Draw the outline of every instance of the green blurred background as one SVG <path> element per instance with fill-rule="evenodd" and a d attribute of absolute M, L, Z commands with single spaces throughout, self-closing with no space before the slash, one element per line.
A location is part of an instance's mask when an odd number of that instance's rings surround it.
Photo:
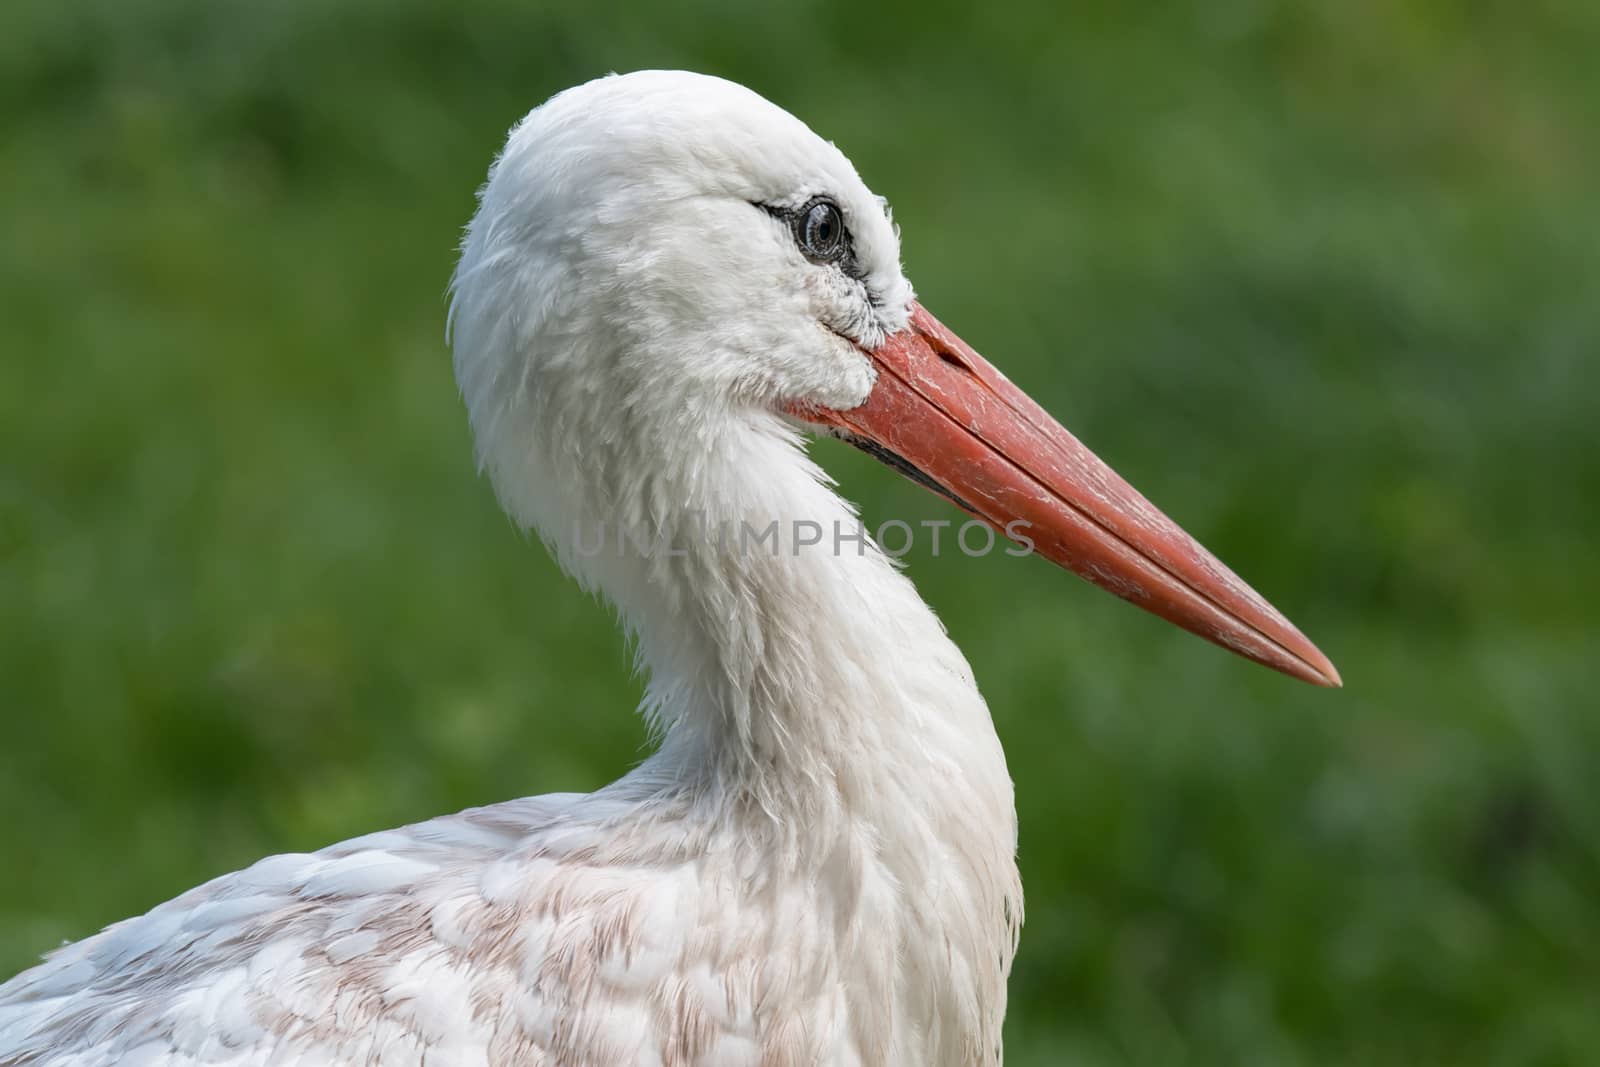
<path fill-rule="evenodd" d="M 1028 912 L 1006 1034 L 1012 1064 L 1593 1064 L 1600 1056 L 1600 713 L 1597 706 L 1600 280 L 1600 4 L 1217 0 L 1199 5 L 860 3 L 638 5 L 348 0 L 102 0 L 0 9 L 0 886 L 0 971 L 255 858 L 526 793 L 595 788 L 640 759 L 639 686 L 611 620 L 503 518 L 475 470 L 443 340 L 444 288 L 475 191 L 508 126 L 553 91 L 614 69 L 685 66 L 745 81 L 837 141 L 896 208 L 908 270 L 925 302 L 1301 624 L 1342 667 L 1348 689 L 1323 693 L 1249 666 L 1034 561 L 913 556 L 911 572 L 969 656 L 992 706 L 1017 782 Z M 840 446 L 816 449 L 871 519 L 952 517 L 944 504 Z"/>

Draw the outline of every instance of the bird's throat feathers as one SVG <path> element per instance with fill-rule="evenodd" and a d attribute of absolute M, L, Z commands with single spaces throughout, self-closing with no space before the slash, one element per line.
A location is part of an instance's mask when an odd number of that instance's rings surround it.
<path fill-rule="evenodd" d="M 565 569 L 616 605 L 632 636 L 648 682 L 643 707 L 663 739 L 658 761 L 716 779 L 702 784 L 729 794 L 746 794 L 773 813 L 812 804 L 816 788 L 855 792 L 860 802 L 880 803 L 884 775 L 913 772 L 930 759 L 949 760 L 977 778 L 997 780 L 996 808 L 1010 812 L 1010 785 L 988 713 L 963 657 L 906 577 L 867 535 L 853 508 L 838 496 L 791 430 L 770 413 L 753 411 L 720 423 L 721 432 L 695 435 L 693 448 L 649 445 L 650 462 L 614 455 L 594 458 L 611 471 L 650 472 L 602 480 L 606 490 L 581 501 L 568 498 L 564 518 L 540 521 L 540 530 Z"/>

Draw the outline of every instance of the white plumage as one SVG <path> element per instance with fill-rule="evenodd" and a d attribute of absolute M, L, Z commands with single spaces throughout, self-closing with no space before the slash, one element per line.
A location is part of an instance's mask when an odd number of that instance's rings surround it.
<path fill-rule="evenodd" d="M 791 116 L 737 85 L 693 74 L 649 72 L 601 79 L 554 97 L 516 126 L 484 189 L 453 284 L 452 345 L 482 464 L 512 517 L 539 532 L 570 573 L 614 602 L 634 635 L 649 681 L 643 710 L 662 728 L 661 748 L 629 776 L 592 794 L 524 798 L 350 841 L 313 854 L 270 857 L 61 950 L 0 988 L 0 1065 L 385 1063 L 765 1067 L 823 1064 L 967 1065 L 998 1062 L 1008 973 L 1022 916 L 1011 783 L 988 713 L 965 661 L 906 579 L 874 545 L 802 551 L 792 519 L 854 530 L 854 514 L 802 452 L 802 420 L 861 440 L 830 412 L 870 411 L 890 372 L 864 354 L 894 348 L 898 337 L 935 337 L 899 267 L 898 231 L 843 155 Z M 1178 621 L 1259 657 L 1257 636 L 1323 679 L 1334 677 L 1268 620 L 1234 636 L 1201 607 Z M 1118 562 L 1091 565 L 1050 542 L 1040 550 L 1133 598 L 1160 601 L 1168 579 Z M 821 197 L 848 227 L 847 251 L 821 257 L 794 224 Z M 586 530 L 660 530 L 676 551 L 585 550 Z M 995 398 L 1011 387 L 967 349 L 950 347 L 945 361 Z M 776 521 L 776 551 L 692 531 L 770 527 Z M 983 483 L 932 478 L 997 525 Z M 1137 539 L 1158 520 L 1134 508 L 1136 528 L 1103 538 L 1183 569 Z M 1075 465 L 1097 499 L 1115 502 L 1125 487 Z"/>

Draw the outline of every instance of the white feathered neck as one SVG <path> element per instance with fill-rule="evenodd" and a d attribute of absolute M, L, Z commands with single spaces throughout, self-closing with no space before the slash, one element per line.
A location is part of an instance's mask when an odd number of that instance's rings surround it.
<path fill-rule="evenodd" d="M 669 106 L 653 97 L 636 129 L 628 107 L 591 137 L 606 84 L 586 86 L 583 111 L 566 111 L 560 96 L 528 116 L 492 170 L 464 245 L 451 305 L 455 365 L 482 462 L 509 514 L 541 536 L 567 570 L 618 607 L 648 678 L 643 710 L 662 730 L 660 751 L 609 791 L 633 798 L 679 797 L 698 828 L 717 827 L 774 884 L 837 883 L 839 900 L 874 886 L 884 895 L 860 914 L 898 927 L 873 940 L 911 1018 L 942 1020 L 916 1047 L 960 1046 L 987 1059 L 998 1046 L 1008 968 L 1021 918 L 1012 787 L 987 709 L 963 658 L 906 578 L 872 545 L 834 544 L 834 531 L 855 532 L 857 517 L 805 455 L 798 434 L 775 410 L 780 399 L 803 397 L 842 408 L 861 403 L 874 381 L 866 360 L 841 334 L 868 346 L 904 325 L 912 293 L 898 267 L 898 238 L 883 208 L 836 149 L 748 90 L 704 78 L 686 86 L 669 77 Z M 812 269 L 763 205 L 800 203 L 822 189 L 844 207 L 863 266 L 859 280 Z M 869 856 L 870 873 L 825 870 L 842 854 Z M 822 545 L 795 545 L 797 519 L 823 530 Z M 775 528 L 778 544 L 750 545 L 739 531 Z M 679 551 L 640 551 L 618 528 Z"/>
<path fill-rule="evenodd" d="M 663 732 L 659 752 L 611 789 L 643 805 L 684 803 L 691 823 L 735 845 L 757 884 L 836 883 L 828 898 L 846 900 L 870 886 L 884 895 L 854 919 L 897 924 L 862 942 L 884 952 L 853 963 L 899 987 L 907 1018 L 939 1021 L 909 1048 L 956 1050 L 922 1062 L 989 1062 L 998 1046 L 1009 968 L 1022 915 L 1012 788 L 999 741 L 964 659 L 908 581 L 874 546 L 832 545 L 832 530 L 855 530 L 855 512 L 830 489 L 789 428 L 765 410 L 717 420 L 698 414 L 691 401 L 629 408 L 596 403 L 589 426 L 537 417 L 537 397 L 494 415 L 504 438 L 484 458 L 511 513 L 530 518 L 567 570 L 614 603 L 634 638 L 647 683 L 644 710 Z M 615 527 L 660 532 L 677 550 L 643 552 L 614 538 Z M 823 545 L 795 547 L 793 520 L 810 520 L 826 531 Z M 738 530 L 764 531 L 776 523 L 777 548 L 742 543 Z M 838 857 L 871 855 L 870 869 L 834 870 Z M 581 550 L 598 529 L 606 543 L 598 554 Z M 645 362 L 667 358 L 639 349 L 621 358 Z M 701 535 L 701 529 L 736 531 L 730 539 Z M 583 447 L 562 436 L 580 432 Z"/>

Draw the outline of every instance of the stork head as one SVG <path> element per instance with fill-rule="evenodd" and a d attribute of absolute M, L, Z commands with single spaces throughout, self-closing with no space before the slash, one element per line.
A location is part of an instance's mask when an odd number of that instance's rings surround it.
<path fill-rule="evenodd" d="M 798 423 L 856 444 L 1056 563 L 1165 618 L 1252 659 L 1317 684 L 1338 684 L 1335 668 L 1292 625 L 1089 452 L 1010 382 L 918 305 L 899 265 L 899 240 L 885 201 L 871 192 L 842 153 L 792 116 L 749 90 L 721 79 L 682 72 L 648 71 L 600 79 L 563 92 L 531 112 L 513 129 L 483 188 L 454 279 L 451 318 L 456 374 L 469 409 L 480 459 L 513 517 L 554 539 L 559 520 L 622 506 L 660 508 L 638 489 L 670 452 L 681 462 L 714 445 L 729 426 L 763 426 L 780 438 Z"/>
<path fill-rule="evenodd" d="M 863 353 L 907 325 L 913 293 L 899 266 L 899 241 L 885 202 L 870 192 L 846 157 L 791 115 L 742 86 L 718 78 L 682 72 L 647 71 L 600 79 L 565 91 L 530 113 L 514 128 L 483 189 L 455 279 L 454 326 L 458 375 L 484 445 L 493 446 L 482 432 L 506 402 L 537 402 L 566 370 L 598 381 L 636 417 L 662 416 L 681 426 L 728 409 L 802 397 L 843 409 L 863 402 L 875 376 Z M 533 390 L 520 398 L 499 387 L 509 372 Z"/>

